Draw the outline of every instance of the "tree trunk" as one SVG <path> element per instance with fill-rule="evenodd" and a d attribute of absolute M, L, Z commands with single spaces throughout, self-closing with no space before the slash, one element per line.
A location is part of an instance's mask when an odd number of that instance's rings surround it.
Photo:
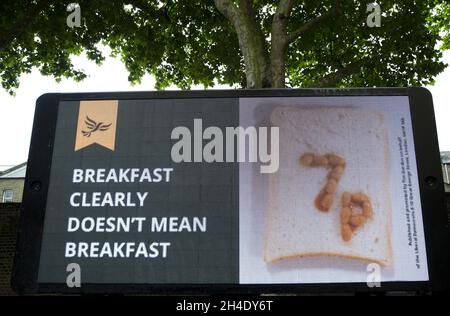
<path fill-rule="evenodd" d="M 248 89 L 266 88 L 271 86 L 269 62 L 266 45 L 262 34 L 260 30 L 256 29 L 252 26 L 252 22 L 246 16 L 244 19 L 245 26 L 243 26 L 238 34 L 239 46 L 244 58 L 246 75 L 246 85 Z"/>
<path fill-rule="evenodd" d="M 272 48 L 270 62 L 271 84 L 271 88 L 285 88 L 285 64 L 286 48 L 282 48 L 280 47 L 276 48 L 273 46 L 279 45 L 283 45 L 276 42 L 278 41 L 272 41 Z"/>
<path fill-rule="evenodd" d="M 248 89 L 259 88 L 285 88 L 286 66 L 286 57 L 289 44 L 302 37 L 317 30 L 324 25 L 333 20 L 333 18 L 341 14 L 341 0 L 332 0 L 332 6 L 327 11 L 305 23 L 297 29 L 288 33 L 287 28 L 288 23 L 295 0 L 279 0 L 272 22 L 271 36 L 270 57 L 268 52 L 266 40 L 254 12 L 251 0 L 239 0 L 239 7 L 234 0 L 214 0 L 216 7 L 233 25 L 237 33 L 240 49 L 244 57 L 247 87 Z M 320 84 L 326 85 L 338 82 L 342 77 L 350 74 L 359 68 L 355 66 L 349 66 L 325 77 Z"/>
<path fill-rule="evenodd" d="M 291 10 L 294 4 L 294 0 L 280 0 L 272 21 L 271 34 L 271 47 L 270 64 L 272 87 L 275 88 L 285 88 L 285 63 L 288 45 L 288 41 L 287 26 Z"/>
<path fill-rule="evenodd" d="M 246 80 L 246 86 L 250 89 L 271 87 L 269 60 L 265 39 L 262 31 L 256 20 L 252 5 L 250 0 L 239 0 L 239 8 L 232 0 L 214 0 L 216 7 L 233 25 L 237 33 L 240 49 L 243 55 L 245 64 Z"/>

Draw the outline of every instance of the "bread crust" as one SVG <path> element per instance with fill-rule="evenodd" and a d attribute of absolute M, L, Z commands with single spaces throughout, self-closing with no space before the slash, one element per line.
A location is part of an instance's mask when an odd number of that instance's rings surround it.
<path fill-rule="evenodd" d="M 326 252 L 313 252 L 309 253 L 301 253 L 285 256 L 277 257 L 273 259 L 269 259 L 265 258 L 266 263 L 274 263 L 285 260 L 290 260 L 298 258 L 315 257 L 336 257 L 355 260 L 359 260 L 364 261 L 368 263 L 375 263 L 379 264 L 383 266 L 388 266 L 392 263 L 390 259 L 385 261 L 367 257 L 352 255 L 348 255 L 340 253 Z"/>

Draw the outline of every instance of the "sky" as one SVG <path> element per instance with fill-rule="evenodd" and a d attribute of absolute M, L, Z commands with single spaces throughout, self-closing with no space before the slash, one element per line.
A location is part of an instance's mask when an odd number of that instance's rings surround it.
<path fill-rule="evenodd" d="M 90 61 L 83 55 L 73 57 L 73 61 L 76 66 L 85 70 L 88 75 L 86 79 L 78 83 L 70 79 L 64 79 L 58 83 L 51 77 L 42 76 L 37 69 L 28 74 L 22 75 L 20 81 L 20 87 L 16 91 L 16 95 L 12 96 L 0 87 L 0 171 L 27 160 L 33 121 L 35 102 L 40 95 L 51 92 L 128 91 L 147 91 L 154 90 L 154 79 L 149 75 L 145 76 L 140 84 L 133 86 L 127 80 L 128 72 L 119 58 L 107 57 L 101 66 L 97 66 L 94 62 Z M 448 122 L 450 117 L 450 66 L 436 78 L 435 86 L 427 87 L 432 93 L 434 104 L 440 151 L 450 151 L 450 126 Z M 450 65 L 450 50 L 444 53 L 443 61 Z M 214 88 L 228 89 L 228 86 L 218 86 Z M 104 48 L 104 54 L 108 56 L 108 49 Z"/>

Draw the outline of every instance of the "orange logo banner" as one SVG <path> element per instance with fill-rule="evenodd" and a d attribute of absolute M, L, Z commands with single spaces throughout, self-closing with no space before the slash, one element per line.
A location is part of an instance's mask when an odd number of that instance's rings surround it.
<path fill-rule="evenodd" d="M 76 151 L 95 143 L 114 151 L 115 147 L 116 128 L 117 120 L 118 100 L 97 100 L 93 101 L 80 101 L 76 138 L 75 147 L 75 151 Z"/>

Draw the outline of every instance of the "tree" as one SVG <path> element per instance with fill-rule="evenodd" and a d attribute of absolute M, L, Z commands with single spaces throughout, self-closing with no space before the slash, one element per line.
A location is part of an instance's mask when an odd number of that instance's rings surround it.
<path fill-rule="evenodd" d="M 120 56 L 129 72 L 129 80 L 134 83 L 139 81 L 145 73 L 152 73 L 156 79 L 156 88 L 163 89 L 173 83 L 184 90 L 197 83 L 208 87 L 218 83 L 251 88 L 286 87 L 407 86 L 431 84 L 435 76 L 447 67 L 441 60 L 443 50 L 450 48 L 450 2 L 446 0 L 379 0 L 383 14 L 381 27 L 370 28 L 366 25 L 368 1 L 350 0 L 197 0 L 130 0 L 126 1 L 106 0 L 78 0 L 81 10 L 81 27 L 69 28 L 66 23 L 68 3 L 54 0 L 3 0 L 0 4 L 0 74 L 3 87 L 12 93 L 19 85 L 19 76 L 37 67 L 43 75 L 52 75 L 58 80 L 66 76 L 80 81 L 87 75 L 72 65 L 70 57 L 85 52 L 90 59 L 100 64 L 105 59 L 98 47 L 99 43 L 111 47 L 113 55 Z"/>

